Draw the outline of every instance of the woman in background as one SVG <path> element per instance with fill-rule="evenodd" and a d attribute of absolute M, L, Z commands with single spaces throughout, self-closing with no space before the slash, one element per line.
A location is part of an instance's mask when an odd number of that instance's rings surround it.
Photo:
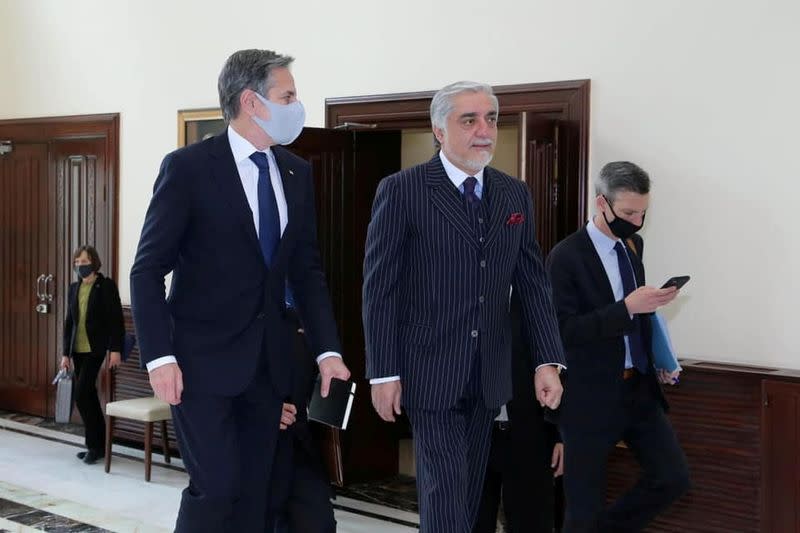
<path fill-rule="evenodd" d="M 96 387 L 97 377 L 107 351 L 109 356 L 108 366 L 112 368 L 120 364 L 123 345 L 124 325 L 120 299 L 116 283 L 99 272 L 102 263 L 95 248 L 84 244 L 73 253 L 73 267 L 80 280 L 72 283 L 69 287 L 64 332 L 64 347 L 61 368 L 69 368 L 72 361 L 76 375 L 75 401 L 85 426 L 85 441 L 87 450 L 78 453 L 77 457 L 87 464 L 92 464 L 105 455 L 105 420 L 100 404 Z"/>

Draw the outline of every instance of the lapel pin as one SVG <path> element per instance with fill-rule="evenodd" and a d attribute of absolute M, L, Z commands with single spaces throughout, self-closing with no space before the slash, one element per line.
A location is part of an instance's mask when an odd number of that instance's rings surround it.
<path fill-rule="evenodd" d="M 290 169 L 289 172 L 290 175 L 294 175 L 294 171 Z"/>

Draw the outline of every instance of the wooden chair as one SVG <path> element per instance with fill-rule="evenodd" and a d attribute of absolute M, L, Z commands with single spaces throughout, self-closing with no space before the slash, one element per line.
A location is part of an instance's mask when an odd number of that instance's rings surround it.
<path fill-rule="evenodd" d="M 141 368 L 139 357 L 138 348 L 134 345 L 127 360 L 114 370 L 107 368 L 103 374 L 104 386 L 106 425 L 105 460 L 105 473 L 110 472 L 111 454 L 116 419 L 125 419 L 144 423 L 144 447 L 145 481 L 149 482 L 151 478 L 152 462 L 152 443 L 155 423 L 159 423 L 165 463 L 170 463 L 170 453 L 167 423 L 172 417 L 169 404 L 152 396 L 145 396 L 148 392 L 152 393 L 146 371 Z M 124 424 L 121 431 L 129 434 L 137 429 L 137 425 Z M 130 331 L 134 328 L 128 312 L 126 319 L 126 330 Z M 117 375 L 121 376 L 121 381 L 117 383 Z"/>
<path fill-rule="evenodd" d="M 144 444 L 145 481 L 149 482 L 151 478 L 152 456 L 153 424 L 159 421 L 165 462 L 170 464 L 169 442 L 167 430 L 167 421 L 171 419 L 171 413 L 169 404 L 155 397 L 144 397 L 110 402 L 106 404 L 106 432 L 105 455 L 105 473 L 110 472 L 112 442 L 113 430 L 115 418 L 123 418 L 145 423 Z"/>

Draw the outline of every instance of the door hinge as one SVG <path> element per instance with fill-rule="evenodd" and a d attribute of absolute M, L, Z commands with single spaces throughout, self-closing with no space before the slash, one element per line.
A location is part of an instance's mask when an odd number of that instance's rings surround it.
<path fill-rule="evenodd" d="M 0 155 L 5 155 L 12 152 L 13 150 L 13 146 L 12 141 L 8 140 L 0 140 Z"/>

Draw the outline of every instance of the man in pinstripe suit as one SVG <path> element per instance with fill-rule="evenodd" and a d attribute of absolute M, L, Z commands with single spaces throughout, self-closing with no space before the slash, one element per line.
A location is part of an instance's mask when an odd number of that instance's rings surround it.
<path fill-rule="evenodd" d="M 559 405 L 562 389 L 557 370 L 565 364 L 549 286 L 535 237 L 531 196 L 524 183 L 487 166 L 492 157 L 497 136 L 498 101 L 488 85 L 462 81 L 443 88 L 432 98 L 431 113 L 433 132 L 442 150 L 429 162 L 386 177 L 378 187 L 368 231 L 364 269 L 363 314 L 367 354 L 367 376 L 371 379 L 373 405 L 383 420 L 392 421 L 404 406 L 414 432 L 421 532 L 469 533 L 475 520 L 486 467 L 493 419 L 511 396 L 511 329 L 508 300 L 512 283 L 521 297 L 524 329 L 535 344 L 531 351 L 536 372 L 534 381 L 538 402 L 554 409 Z"/>

